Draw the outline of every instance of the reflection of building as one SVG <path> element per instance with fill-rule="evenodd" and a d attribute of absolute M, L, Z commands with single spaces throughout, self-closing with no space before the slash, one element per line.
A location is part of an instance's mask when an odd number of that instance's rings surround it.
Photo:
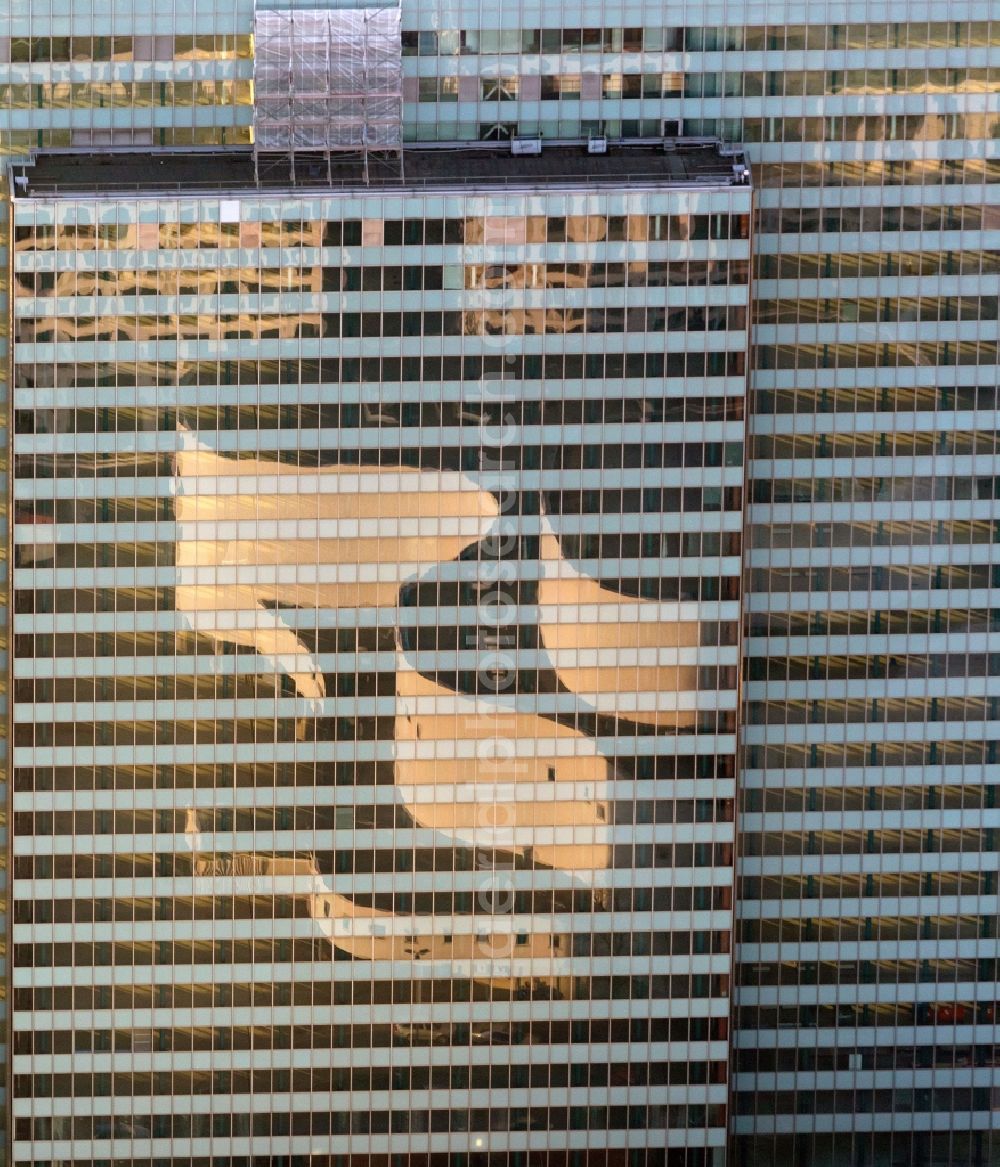
<path fill-rule="evenodd" d="M 107 1139 L 130 1137 L 133 1158 L 156 1158 L 159 1138 L 197 1159 L 209 1129 L 213 1158 L 310 1151 L 326 1156 L 429 1155 L 445 1132 L 455 1153 L 487 1148 L 505 1162 L 585 1148 L 603 1164 L 616 1146 L 656 1163 L 672 1147 L 690 1163 L 717 1164 L 726 1140 L 743 433 L 751 189 L 712 144 L 678 155 L 638 147 L 593 159 L 578 149 L 534 157 L 468 152 L 472 180 L 459 185 L 448 156 L 410 152 L 408 188 L 344 185 L 297 199 L 234 187 L 221 199 L 116 198 L 59 158 L 41 159 L 15 213 L 15 389 L 35 402 L 16 442 L 18 596 L 33 597 L 15 659 L 35 698 L 21 707 L 18 749 L 77 809 L 49 835 L 20 833 L 24 865 L 56 888 L 78 920 L 71 947 L 76 1012 L 52 1015 L 52 1074 L 74 1084 L 72 1115 L 38 1095 L 14 1151 L 47 1159 L 109 1153 Z M 83 268 L 95 254 L 93 224 L 118 225 L 102 267 L 110 293 L 91 318 L 67 281 L 39 282 L 54 250 Z M 289 279 L 277 316 L 266 298 L 221 289 L 259 286 L 277 244 Z M 192 280 L 212 289 L 189 321 L 175 288 Z M 240 247 L 187 251 L 177 228 Z M 452 1093 L 420 1093 L 428 1060 Z M 92 1049 L 99 1027 L 130 1060 Z M 230 295 L 239 325 L 227 336 L 218 311 Z M 105 1064 L 115 1083 L 110 1113 L 98 1087 Z M 18 975 L 40 975 L 35 961 L 19 950 Z M 154 1030 L 155 1051 L 134 1044 Z"/>

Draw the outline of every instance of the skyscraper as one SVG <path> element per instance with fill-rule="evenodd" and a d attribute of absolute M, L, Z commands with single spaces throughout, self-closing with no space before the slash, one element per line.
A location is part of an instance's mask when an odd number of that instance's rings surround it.
<path fill-rule="evenodd" d="M 591 1161 L 701 1162 L 728 1122 L 733 1163 L 988 1165 L 996 1159 L 996 634 L 997 28 L 988 4 L 726 4 L 476 7 L 404 2 L 400 12 L 402 158 L 377 153 L 367 191 L 344 183 L 351 92 L 280 112 L 252 7 L 106 13 L 55 0 L 13 12 L 0 40 L 5 153 L 134 151 L 98 168 L 66 158 L 15 166 L 14 343 L 13 613 L 13 1142 L 16 1161 L 184 1161 L 306 1154 L 293 1113 L 329 1113 L 318 1152 L 413 1155 L 593 1148 Z M 488 917 L 460 899 L 505 853 L 527 964 L 422 979 L 419 964 L 472 959 L 454 947 L 494 936 L 415 929 L 376 977 L 376 944 L 393 945 L 400 920 Z M 457 743 L 499 739 L 481 720 L 486 674 L 523 718 L 511 738 L 546 742 L 522 776 L 537 802 L 498 798 L 507 769 L 477 787 Z M 300 126 L 296 191 L 256 190 L 249 149 L 265 128 Z M 749 186 L 729 180 L 744 147 L 753 169 L 753 338 L 745 501 L 740 416 Z M 735 989 L 725 970 L 731 798 L 739 799 Z M 739 529 L 746 522 L 741 765 L 734 767 Z M 123 1105 L 147 1072 L 187 1099 L 210 1073 L 218 1092 L 184 1106 Z M 274 1100 L 314 1087 L 321 1102 L 269 1102 L 244 1136 L 227 1073 Z M 481 603 L 483 565 L 517 564 L 510 604 Z M 309 75 L 291 68 L 290 98 L 329 81 L 334 53 Z M 509 1073 L 486 1102 L 467 1093 L 487 1062 Z M 232 1048 L 253 995 L 257 1059 Z M 735 143 L 735 150 L 661 151 L 694 139 Z M 391 1129 L 338 1128 L 347 1107 Z M 257 974 L 224 977 L 251 942 Z M 299 27 L 330 27 L 329 13 L 300 9 Z M 486 833 L 491 866 L 479 866 L 471 829 Z M 506 811 L 476 821 L 483 789 Z M 732 1064 L 730 1117 L 719 1065 Z M 422 1107 L 429 1130 L 400 1127 Z M 499 178 L 534 187 L 500 195 Z"/>
<path fill-rule="evenodd" d="M 273 1155 L 374 1156 L 571 1154 L 714 1163 L 726 1136 L 744 401 L 751 187 L 710 144 L 691 150 L 463 154 L 461 184 L 450 153 L 412 150 L 403 187 L 349 184 L 326 196 L 263 189 L 215 199 L 107 193 L 126 172 L 141 180 L 146 163 L 132 158 L 91 184 L 64 161 L 39 159 L 14 215 L 15 421 L 17 677 L 16 787 L 31 790 L 32 810 L 15 813 L 15 883 L 30 893 L 30 942 L 15 945 L 15 1162 L 129 1151 L 134 1158 Z"/>

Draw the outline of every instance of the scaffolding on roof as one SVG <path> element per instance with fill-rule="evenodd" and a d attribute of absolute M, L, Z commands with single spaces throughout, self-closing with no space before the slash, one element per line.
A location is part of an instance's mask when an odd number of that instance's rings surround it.
<path fill-rule="evenodd" d="M 332 154 L 359 156 L 365 182 L 372 159 L 391 160 L 402 168 L 402 69 L 399 7 L 330 9 L 256 10 L 254 20 L 254 153 L 258 176 L 262 154 L 287 156 L 291 177 L 295 178 L 296 159 L 323 157 L 329 175 L 332 171 Z"/>

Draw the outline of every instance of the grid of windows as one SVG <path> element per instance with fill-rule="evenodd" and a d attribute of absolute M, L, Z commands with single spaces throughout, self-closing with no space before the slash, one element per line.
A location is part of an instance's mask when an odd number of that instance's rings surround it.
<path fill-rule="evenodd" d="M 9 400 L 8 391 L 9 347 L 6 274 L 9 262 L 9 216 L 4 214 L 0 216 L 0 427 L 0 433 L 9 433 Z M 6 924 L 9 889 L 8 880 L 10 825 L 6 802 L 8 766 L 9 716 L 4 716 L 0 721 L 0 789 L 4 804 L 0 816 L 5 843 L 0 850 L 0 894 L 3 907 L 3 923 Z M 6 621 L 7 583 L 9 572 L 8 546 L 5 540 L 0 553 L 5 579 L 0 595 L 0 662 L 4 663 L 0 676 L 0 699 L 5 709 L 9 709 L 8 674 L 10 639 Z M 0 1032 L 3 1036 L 0 1046 L 0 1065 L 8 1066 L 7 1022 L 8 1018 L 9 951 L 5 944 L 0 964 Z M 9 1099 L 8 1079 L 5 1073 L 0 1081 L 0 1140 L 6 1137 Z M 5 524 L 9 523 L 12 510 L 7 492 L 4 488 L 0 493 L 0 512 Z M 5 178 L 0 176 L 0 201 L 7 202 L 9 196 Z M 5 488 L 7 477 L 7 459 L 3 458 L 0 482 Z"/>
<path fill-rule="evenodd" d="M 604 132 L 614 135 L 717 134 L 729 140 L 769 144 L 983 140 L 995 138 L 996 119 L 979 95 L 995 93 L 1000 60 L 993 60 L 996 41 L 989 21 L 743 26 L 733 23 L 717 27 L 663 25 L 489 29 L 470 13 L 462 30 L 442 30 L 435 5 L 412 4 L 403 8 L 405 134 L 411 140 L 494 138 L 536 132 L 552 137 Z M 157 27 L 150 35 L 107 35 L 91 26 L 89 12 L 73 13 L 74 35 L 37 35 L 54 16 L 33 8 L 30 27 L 15 21 L 13 30 L 27 34 L 0 39 L 0 103 L 7 111 L 3 144 L 9 153 L 50 146 L 247 144 L 251 139 L 253 47 L 247 32 L 253 11 L 241 8 L 212 16 L 212 32 Z M 925 182 L 930 172 L 957 166 L 979 176 L 992 173 L 992 159 L 923 152 L 918 161 L 904 156 L 891 164 Z M 858 113 L 856 99 L 899 94 L 903 108 Z M 766 163 L 784 162 L 785 152 L 764 151 Z M 813 99 L 805 109 L 791 109 L 800 98 Z"/>
<path fill-rule="evenodd" d="M 404 126 L 409 140 L 494 138 L 539 131 L 546 136 L 715 134 L 749 143 L 759 195 L 755 236 L 756 368 L 753 375 L 747 659 L 743 886 L 746 918 L 735 1054 L 736 1160 L 986 1167 L 995 1156 L 996 1028 L 979 1003 L 996 997 L 994 851 L 994 639 L 1000 632 L 991 551 L 997 503 L 995 460 L 997 157 L 995 102 L 1000 32 L 987 3 L 898 5 L 768 4 L 766 18 L 735 2 L 722 14 L 698 2 L 646 12 L 611 0 L 589 10 L 565 3 L 504 29 L 478 4 L 443 22 L 439 4 L 403 0 Z M 89 142 L 224 143 L 242 140 L 253 110 L 238 103 L 249 76 L 250 7 L 200 5 L 197 29 L 185 12 L 116 15 L 112 38 L 87 6 L 32 3 L 0 41 L 0 151 Z M 326 380 L 325 360 L 301 348 L 322 338 L 323 314 L 316 311 L 293 356 L 220 361 L 214 352 L 192 357 L 176 407 L 210 411 L 195 424 L 242 431 L 259 414 L 275 431 L 337 427 L 309 388 Z M 145 356 L 90 353 L 24 370 L 23 433 L 32 433 L 35 401 L 54 407 L 56 386 L 91 388 L 72 421 L 81 433 L 140 430 L 169 412 L 148 402 L 164 374 Z M 713 351 L 662 352 L 662 334 L 646 353 L 607 351 L 586 376 L 619 378 L 705 376 Z M 232 293 L 228 338 L 207 318 L 202 346 L 236 339 L 244 316 L 237 296 L 283 291 L 280 252 L 265 272 L 198 270 L 209 297 Z M 171 605 L 155 581 L 112 593 L 116 618 L 135 619 L 143 656 L 172 651 L 174 631 L 156 624 Z M 101 510 L 103 522 L 156 520 L 163 499 L 74 499 L 71 523 Z M 86 266 L 20 273 L 27 295 L 93 296 Z M 598 354 L 564 350 L 515 366 L 532 377 L 577 377 Z M 454 357 L 424 351 L 420 368 L 401 359 L 398 381 L 458 379 Z M 69 783 L 63 764 L 13 771 L 24 791 Z M 72 314 L 80 343 L 123 344 L 141 316 L 130 307 L 123 337 L 97 341 L 89 307 Z M 396 309 L 359 309 L 359 337 L 395 327 Z M 452 335 L 456 322 L 434 308 L 397 326 Z M 97 792 L 118 782 L 88 763 L 71 780 Z M 142 781 L 196 786 L 192 770 L 174 766 Z M 585 507 L 618 506 L 619 496 L 590 491 Z M 303 398 L 293 415 L 281 387 L 301 383 Z M 335 376 L 362 379 L 363 364 L 348 357 Z M 437 403 L 421 402 L 418 426 L 436 425 Z M 169 327 L 197 335 L 196 307 Z M 192 385 L 231 395 L 205 406 Z M 50 501 L 39 498 L 30 512 L 43 527 Z M 956 1012 L 929 1015 L 928 1005 L 955 1000 Z M 72 584 L 52 592 L 75 612 Z M 524 425 L 564 424 L 528 411 Z M 662 531 L 664 555 L 685 553 Z M 606 420 L 570 411 L 571 425 Z M 889 936 L 919 921 L 914 939 Z M 73 472 L 91 475 L 89 451 Z M 176 294 L 198 296 L 194 279 Z"/>
<path fill-rule="evenodd" d="M 984 78 L 948 69 L 934 56 L 895 55 L 894 43 L 926 45 L 932 25 L 890 25 L 895 42 L 869 36 L 863 56 L 822 61 L 827 77 L 794 68 L 774 90 L 787 102 L 810 102 L 825 83 L 826 105 L 761 138 L 761 183 L 755 316 L 757 323 L 748 569 L 738 987 L 734 1047 L 736 1157 L 742 1163 L 800 1158 L 818 1162 L 984 1166 L 996 1158 L 996 837 L 994 641 L 995 412 L 996 330 L 990 298 L 997 179 L 989 114 L 976 129 L 966 94 Z M 973 5 L 958 5 L 950 29 L 958 45 L 977 35 L 995 44 L 998 27 L 972 23 Z M 952 161 L 951 133 L 960 133 L 981 160 L 970 169 Z M 816 165 L 799 151 L 824 137 L 837 160 Z M 890 92 L 901 103 L 891 124 L 876 105 Z M 914 145 L 904 162 L 894 144 L 900 134 Z M 865 104 L 847 110 L 837 105 L 848 93 Z"/>
<path fill-rule="evenodd" d="M 629 1147 L 632 1162 L 716 1163 L 726 1144 L 750 187 L 701 185 L 625 193 L 351 195 L 282 204 L 249 196 L 221 223 L 219 201 L 21 198 L 15 212 L 15 636 L 14 1161 L 103 1158 L 125 1138 L 139 1162 L 163 1138 L 175 1163 L 256 1153 L 260 1143 L 337 1155 L 431 1155 L 444 1135 L 453 1154 L 598 1156 Z"/>

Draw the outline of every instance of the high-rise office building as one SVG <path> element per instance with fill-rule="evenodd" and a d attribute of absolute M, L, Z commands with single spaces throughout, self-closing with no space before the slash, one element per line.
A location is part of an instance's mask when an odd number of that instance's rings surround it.
<path fill-rule="evenodd" d="M 143 151 L 149 165 L 87 171 L 67 160 L 12 170 L 22 187 L 13 442 L 30 461 L 7 490 L 24 595 L 160 589 L 128 611 L 12 611 L 10 632 L 24 641 L 25 662 L 48 657 L 52 672 L 14 661 L 13 853 L 23 869 L 15 884 L 9 937 L 15 945 L 93 944 L 94 1009 L 71 1017 L 65 947 L 52 966 L 10 972 L 15 1008 L 11 1111 L 25 1133 L 18 1158 L 68 1162 L 292 1155 L 280 1119 L 233 1151 L 221 1119 L 209 1152 L 180 1142 L 201 1137 L 173 1107 L 170 1143 L 127 1129 L 114 1094 L 153 1057 L 125 1008 L 137 968 L 95 965 L 98 943 L 136 947 L 156 938 L 143 984 L 204 985 L 219 979 L 181 954 L 182 945 L 324 940 L 293 981 L 331 994 L 293 1003 L 310 1016 L 311 1038 L 274 999 L 292 975 L 273 977 L 267 1028 L 344 1086 L 337 1098 L 360 1115 L 425 1108 L 437 1154 L 515 1147 L 617 1148 L 694 1163 L 728 1120 L 734 1163 L 985 1167 L 997 1157 L 997 385 L 1000 24 L 988 2 L 503 5 L 404 2 L 400 11 L 401 174 L 379 156 L 371 207 L 350 213 L 320 189 L 334 169 L 321 154 L 299 165 L 292 199 L 254 190 L 248 148 L 257 130 L 289 128 L 266 75 L 267 16 L 248 4 L 109 14 L 70 0 L 14 8 L 0 39 L 3 152 L 15 158 L 50 149 Z M 470 806 L 434 784 L 466 781 L 461 759 L 424 742 L 478 741 L 481 694 L 461 678 L 516 627 L 515 705 L 558 727 L 522 737 L 549 742 L 560 791 L 565 763 L 586 757 L 587 777 L 569 826 L 591 839 L 585 864 L 538 798 L 529 841 L 508 839 L 535 969 L 540 936 L 552 945 L 593 933 L 589 953 L 556 948 L 591 984 L 559 982 L 556 967 L 507 993 L 509 1014 L 474 1032 L 484 982 L 470 964 L 468 1004 L 413 974 L 435 943 L 414 931 L 406 973 L 393 956 L 386 977 L 356 975 L 374 954 L 378 912 L 416 917 L 418 870 L 410 884 L 395 855 L 444 855 L 427 918 L 477 916 L 446 897 L 464 892 L 453 859 L 468 841 Z M 710 218 L 738 220 L 750 187 L 726 186 L 701 154 L 708 186 L 703 212 L 675 173 L 618 210 L 581 142 L 638 160 L 656 142 L 715 137 L 745 147 L 754 174 L 753 368 L 749 371 L 742 740 L 738 782 L 725 773 L 730 692 L 735 414 L 686 419 L 656 403 L 736 396 L 742 286 L 704 276 L 704 296 L 689 265 L 742 262 L 745 241 Z M 415 146 L 542 137 L 535 204 L 510 211 L 520 229 L 455 189 L 476 152 L 452 150 L 432 193 Z M 48 847 L 54 864 L 118 852 L 165 864 L 133 915 L 69 926 L 73 905 L 94 893 L 27 873 Z M 155 1050 L 166 1073 L 253 1072 L 256 1063 L 206 1046 L 233 1039 L 226 990 L 211 1004 L 173 1002 L 169 1034 L 192 1033 L 190 1050 Z M 725 887 L 726 854 L 701 865 L 693 848 L 727 846 L 725 806 L 738 798 L 735 987 L 695 979 L 723 975 L 724 954 L 662 949 L 662 931 L 694 937 L 727 930 L 724 899 L 694 902 L 696 887 Z M 468 402 L 513 356 L 518 412 L 493 433 L 520 482 L 510 513 L 481 485 L 484 421 L 495 423 L 498 399 Z M 496 524 L 516 515 L 516 541 L 497 563 L 517 563 L 511 613 L 476 615 L 462 591 Z M 621 1020 L 668 1019 L 665 1079 L 626 1085 L 613 1068 L 647 1064 L 643 1037 L 617 1063 L 594 1038 Z M 610 591 L 643 626 L 642 604 L 669 605 L 676 643 L 583 639 L 582 629 L 613 610 L 583 593 Z M 621 932 L 646 927 L 641 889 L 651 889 L 650 947 L 601 954 L 607 932 L 578 906 L 604 887 L 631 890 Z M 158 736 L 147 763 L 156 770 L 124 789 L 125 744 L 96 740 L 131 720 Z M 349 562 L 382 615 L 350 639 L 335 592 Z M 393 1002 L 390 1050 L 375 1054 L 376 999 L 329 986 L 412 983 L 409 1000 Z M 234 914 L 252 900 L 252 928 L 176 881 L 240 876 L 246 889 L 230 895 Z M 40 1153 L 48 1118 L 103 1119 L 96 1141 Z M 330 103 L 294 112 L 314 150 L 349 145 L 317 128 L 358 119 Z M 458 1065 L 510 1065 L 506 1094 L 470 1103 Z M 283 1051 L 250 1088 L 289 1098 L 302 1065 Z M 585 619 L 546 621 L 546 581 L 571 581 Z M 630 817 L 599 816 L 596 788 L 635 783 Z M 221 195 L 214 159 L 195 165 L 157 151 L 228 149 L 230 187 Z M 482 343 L 483 362 L 445 377 L 446 340 Z M 400 819 L 352 818 L 364 790 L 401 800 Z M 680 1023 L 729 1013 L 730 1036 L 715 1035 L 711 1052 Z M 632 282 L 632 266 L 661 258 L 672 268 L 667 292 Z M 573 1022 L 590 1025 L 587 1083 L 575 1079 Z M 533 1123 L 583 1122 L 587 1138 L 557 1144 Z M 698 423 L 686 441 L 704 451 L 700 470 L 665 426 Z M 91 1020 L 112 1049 L 66 1048 Z M 408 779 L 402 763 L 436 757 L 431 784 Z M 114 903 L 141 902 L 124 868 L 113 879 Z M 418 503 L 431 473 L 436 497 L 454 499 L 428 516 Z M 624 236 L 591 235 L 593 218 L 627 220 Z M 331 856 L 370 857 L 372 871 L 329 868 Z M 716 1068 L 728 1056 L 732 1094 L 727 1120 Z M 233 460 L 255 483 L 217 474 L 212 459 Z M 388 511 L 359 505 L 366 473 Z M 57 760 L 44 734 L 73 724 Z M 565 1001 L 571 1032 L 560 1046 L 552 1028 Z M 623 452 L 636 442 L 657 450 L 632 467 Z M 313 7 L 301 12 L 300 29 L 330 21 Z M 318 524 L 335 522 L 337 546 L 323 547 Z M 158 858 L 183 844 L 184 873 Z M 416 524 L 421 544 L 403 552 L 398 539 Z M 716 711 L 714 730 L 680 715 Z M 177 293 L 161 291 L 164 270 L 175 270 Z M 440 290 L 413 270 L 440 268 Z M 122 638 L 176 639 L 127 649 Z M 212 725 L 227 723 L 233 742 L 216 742 Z M 148 458 L 148 482 L 126 468 Z"/>
<path fill-rule="evenodd" d="M 13 215 L 15 583 L 15 795 L 29 793 L 31 810 L 15 810 L 15 887 L 26 895 L 14 942 L 15 1163 L 116 1156 L 184 1162 L 288 1154 L 326 1163 L 393 1155 L 408 1163 L 484 1150 L 505 1163 L 552 1152 L 554 1160 L 717 1163 L 726 1140 L 739 614 L 751 189 L 738 162 L 709 145 L 685 151 L 409 152 L 404 185 L 349 184 L 332 194 L 261 190 L 220 199 L 108 194 L 123 176 L 142 180 L 147 161 L 133 158 L 103 174 L 40 158 Z"/>

